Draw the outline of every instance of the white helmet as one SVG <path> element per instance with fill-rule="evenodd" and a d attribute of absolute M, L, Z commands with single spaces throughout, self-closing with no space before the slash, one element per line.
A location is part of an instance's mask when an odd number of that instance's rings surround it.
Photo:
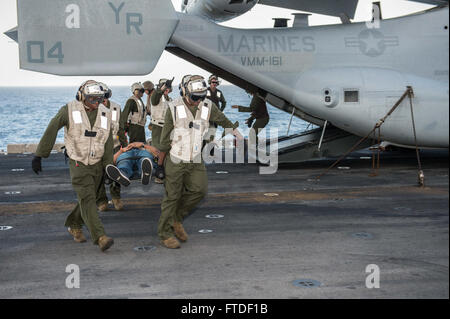
<path fill-rule="evenodd" d="M 142 90 L 143 93 L 145 90 L 143 85 L 139 82 L 136 82 L 138 83 L 134 83 L 131 87 L 131 90 L 134 95 L 135 90 Z"/>
<path fill-rule="evenodd" d="M 93 80 L 90 80 L 86 81 L 80 86 L 76 96 L 77 101 L 84 101 L 88 96 L 97 100 L 103 100 L 105 93 L 103 89 L 103 88 L 99 82 Z"/>
<path fill-rule="evenodd" d="M 203 77 L 199 75 L 194 75 L 186 79 L 185 90 L 185 95 L 194 101 L 197 101 L 206 97 L 207 91 L 207 86 L 204 77 Z"/>
<path fill-rule="evenodd" d="M 220 84 L 221 82 L 218 77 L 217 75 L 212 74 L 208 79 L 208 83 L 210 86 L 212 82 L 217 82 L 217 84 Z"/>

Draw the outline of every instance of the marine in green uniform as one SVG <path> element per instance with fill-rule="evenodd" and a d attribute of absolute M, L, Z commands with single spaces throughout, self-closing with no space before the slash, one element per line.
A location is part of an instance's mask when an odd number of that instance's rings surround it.
<path fill-rule="evenodd" d="M 147 111 L 143 102 L 142 99 L 145 89 L 141 83 L 134 83 L 131 88 L 132 93 L 133 95 L 128 99 L 122 112 L 120 122 L 119 137 L 122 147 L 126 147 L 128 143 L 139 142 L 146 143 L 145 128 Z M 125 137 L 124 132 L 128 133 L 128 141 Z"/>
<path fill-rule="evenodd" d="M 169 108 L 166 113 L 165 120 L 160 142 L 161 150 L 158 165 L 164 164 L 165 172 L 165 193 L 161 207 L 161 214 L 158 225 L 158 235 L 163 245 L 168 248 L 180 248 L 179 240 L 183 242 L 189 239 L 181 223 L 187 216 L 207 194 L 207 177 L 206 168 L 202 158 L 202 145 L 209 127 L 209 121 L 213 121 L 225 128 L 234 128 L 233 135 L 242 140 L 241 134 L 217 107 L 210 100 L 206 100 L 206 84 L 202 76 L 193 76 L 186 79 L 182 86 L 183 96 L 169 103 Z"/>
<path fill-rule="evenodd" d="M 210 86 L 208 87 L 207 96 L 206 98 L 209 99 L 223 112 L 226 106 L 226 101 L 222 91 L 217 88 L 219 86 L 220 82 L 217 76 L 212 74 L 209 78 L 208 82 Z"/>
<path fill-rule="evenodd" d="M 152 140 L 151 145 L 159 150 L 159 146 L 162 129 L 164 125 L 165 115 L 168 107 L 168 103 L 172 100 L 169 95 L 172 91 L 172 80 L 165 79 L 161 79 L 155 91 L 151 97 L 151 113 L 152 135 Z"/>
<path fill-rule="evenodd" d="M 67 154 L 69 158 L 69 167 L 72 184 L 77 195 L 78 203 L 66 219 L 65 225 L 76 242 L 86 242 L 81 226 L 86 225 L 90 233 L 93 243 L 98 245 L 103 252 L 114 244 L 113 239 L 105 235 L 104 228 L 97 212 L 96 199 L 96 194 L 102 181 L 106 165 L 113 163 L 113 141 L 111 133 L 111 112 L 101 104 L 104 98 L 104 93 L 99 83 L 91 80 L 86 82 L 81 85 L 77 94 L 77 100 L 71 102 L 61 108 L 58 113 L 50 122 L 39 144 L 32 162 L 32 169 L 38 174 L 41 170 L 41 157 L 47 158 L 55 143 L 58 131 L 65 126 L 65 143 Z"/>
<path fill-rule="evenodd" d="M 151 97 L 155 91 L 155 89 L 154 84 L 150 81 L 145 81 L 144 84 L 143 82 L 144 92 L 147 96 L 147 101 L 145 106 L 146 108 L 147 114 L 151 116 Z M 151 132 L 152 129 L 152 126 L 151 121 L 149 125 L 148 124 L 148 128 Z"/>
<path fill-rule="evenodd" d="M 226 101 L 222 91 L 217 88 L 220 83 L 219 78 L 215 75 L 211 75 L 208 80 L 209 85 L 207 92 L 207 96 L 206 98 L 210 100 L 219 108 L 222 113 L 226 106 Z M 214 140 L 216 132 L 218 125 L 214 122 L 210 122 L 210 130 L 208 134 L 210 135 L 209 142 L 211 142 Z M 211 155 L 214 153 L 214 147 L 211 151 Z"/>
<path fill-rule="evenodd" d="M 165 79 L 161 79 L 155 91 L 151 97 L 151 114 L 152 136 L 152 140 L 151 145 L 159 150 L 160 147 L 160 141 L 162 130 L 164 125 L 165 117 L 168 107 L 169 102 L 173 100 L 169 96 L 170 92 L 172 92 L 172 85 L 174 78 L 171 80 Z M 162 184 L 163 180 L 157 177 L 154 178 L 155 183 Z"/>
<path fill-rule="evenodd" d="M 266 102 L 256 94 L 253 94 L 253 98 L 252 98 L 250 106 L 248 107 L 236 105 L 233 105 L 232 108 L 237 108 L 239 112 L 251 112 L 251 116 L 247 119 L 245 123 L 250 127 L 255 130 L 256 135 L 258 135 L 260 131 L 268 124 L 269 120 L 269 114 L 267 110 Z M 253 127 L 252 125 L 253 122 Z"/>
<path fill-rule="evenodd" d="M 110 100 L 112 96 L 112 92 L 110 88 L 104 83 L 100 83 L 104 90 L 105 96 L 103 103 L 111 112 L 111 128 L 113 140 L 113 148 L 114 146 L 113 154 L 120 150 L 121 146 L 119 136 L 120 121 L 121 111 L 120 105 Z M 123 209 L 123 205 L 121 201 L 120 190 L 120 184 L 116 182 L 110 182 L 110 193 L 112 198 L 112 202 L 115 209 L 119 211 Z M 106 211 L 108 208 L 108 200 L 104 181 L 100 186 L 98 193 L 97 202 L 97 206 L 99 211 Z"/>

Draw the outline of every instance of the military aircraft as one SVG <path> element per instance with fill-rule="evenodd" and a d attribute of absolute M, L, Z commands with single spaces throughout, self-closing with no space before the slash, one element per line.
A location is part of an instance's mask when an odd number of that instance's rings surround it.
<path fill-rule="evenodd" d="M 217 22 L 221 22 L 229 20 L 239 16 L 249 11 L 258 4 L 303 11 L 307 11 L 322 14 L 349 18 L 353 18 L 359 0 L 302 0 L 298 1 L 286 0 L 281 1 L 275 0 L 181 0 L 181 11 L 188 14 L 202 16 Z"/>
<path fill-rule="evenodd" d="M 297 161 L 313 157 L 341 155 L 360 138 L 367 136 L 405 147 L 434 148 L 449 148 L 449 42 L 448 27 L 449 17 L 448 0 L 416 0 L 435 5 L 432 9 L 402 17 L 383 20 L 376 16 L 369 22 L 351 23 L 358 0 L 301 0 L 297 1 L 245 0 L 182 0 L 182 12 L 176 12 L 170 1 L 150 0 L 101 0 L 93 1 L 71 0 L 17 0 L 18 27 L 5 33 L 19 43 L 20 67 L 27 70 L 60 75 L 147 75 L 153 70 L 164 49 L 207 70 L 244 89 L 257 94 L 276 107 L 320 127 L 315 130 L 280 138 L 280 153 L 286 161 Z M 342 24 L 310 27 L 302 14 L 295 26 L 269 29 L 240 29 L 221 26 L 217 22 L 233 18 L 250 10 L 257 3 L 341 17 Z"/>

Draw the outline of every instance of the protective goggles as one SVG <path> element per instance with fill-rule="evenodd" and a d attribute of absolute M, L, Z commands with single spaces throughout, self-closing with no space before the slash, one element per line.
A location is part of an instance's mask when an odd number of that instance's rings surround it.
<path fill-rule="evenodd" d="M 197 95 L 191 94 L 190 97 L 191 100 L 195 102 L 200 101 L 204 99 L 205 99 L 206 95 Z"/>
<path fill-rule="evenodd" d="M 103 102 L 104 98 L 104 96 L 97 96 L 99 95 L 92 96 L 88 95 L 86 96 L 85 97 L 85 101 L 90 104 L 94 104 Z"/>

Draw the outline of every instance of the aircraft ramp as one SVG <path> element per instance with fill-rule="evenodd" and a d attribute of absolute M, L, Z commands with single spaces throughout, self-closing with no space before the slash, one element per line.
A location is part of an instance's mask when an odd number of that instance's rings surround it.
<path fill-rule="evenodd" d="M 259 134 L 259 150 L 255 150 L 254 143 L 250 143 L 247 138 L 244 143 L 244 155 L 239 158 L 243 158 L 245 163 L 254 163 L 258 162 L 265 165 L 264 160 L 260 160 L 261 152 L 264 154 L 264 148 L 263 143 L 265 143 L 265 158 L 277 156 L 279 164 L 286 163 L 299 163 L 307 161 L 339 157 L 344 154 L 356 145 L 362 139 L 360 137 L 339 129 L 333 126 L 328 126 L 324 133 L 322 128 L 317 128 L 300 133 L 287 136 L 282 136 L 277 139 L 264 139 L 264 131 Z M 225 147 L 222 143 L 221 147 L 222 157 L 222 161 L 227 157 L 226 153 L 232 148 L 233 156 L 234 161 L 238 158 L 235 152 L 241 152 L 242 149 L 237 151 L 231 144 Z M 368 139 L 360 144 L 354 151 L 364 149 L 376 143 L 372 140 Z"/>
<path fill-rule="evenodd" d="M 331 157 L 339 157 L 352 148 L 361 138 L 360 137 L 339 129 L 333 126 L 328 126 L 325 131 L 322 138 L 323 128 L 318 128 L 293 135 L 280 137 L 278 141 L 278 153 L 279 163 L 295 163 L 317 159 Z M 375 143 L 371 140 L 367 140 L 360 144 L 358 149 L 362 149 L 370 146 Z"/>

